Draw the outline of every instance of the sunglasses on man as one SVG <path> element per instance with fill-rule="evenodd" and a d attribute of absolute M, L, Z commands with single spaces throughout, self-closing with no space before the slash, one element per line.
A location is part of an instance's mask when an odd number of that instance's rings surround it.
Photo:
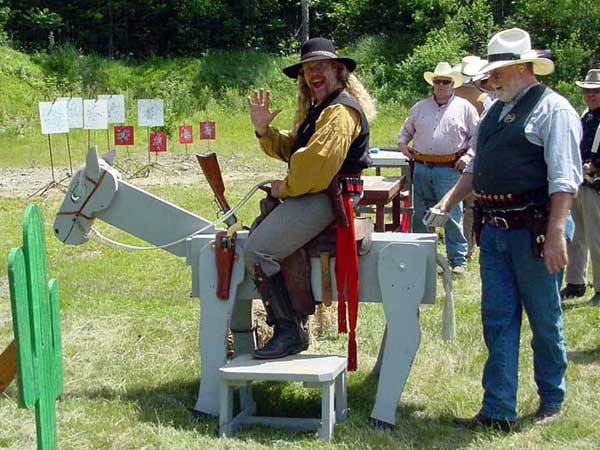
<path fill-rule="evenodd" d="M 433 84 L 449 85 L 451 82 L 452 84 L 452 80 L 444 79 L 434 79 L 433 82 Z"/>

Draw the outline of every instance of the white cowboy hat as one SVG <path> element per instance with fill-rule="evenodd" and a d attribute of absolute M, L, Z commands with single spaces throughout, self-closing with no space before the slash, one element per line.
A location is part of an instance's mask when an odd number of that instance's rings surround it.
<path fill-rule="evenodd" d="M 532 50 L 531 45 L 530 33 L 518 28 L 511 29 L 502 31 L 494 35 L 490 40 L 487 47 L 487 63 L 480 68 L 476 74 L 484 74 L 499 68 L 517 64 L 528 63 L 533 63 L 533 70 L 536 75 L 548 75 L 554 71 L 554 65 L 553 61 L 539 55 L 547 55 L 547 52 Z"/>
<path fill-rule="evenodd" d="M 590 69 L 587 73 L 584 81 L 576 81 L 576 85 L 582 88 L 587 89 L 600 89 L 600 69 Z"/>
<path fill-rule="evenodd" d="M 443 62 L 438 63 L 434 71 L 435 72 L 426 71 L 424 74 L 424 78 L 428 84 L 433 85 L 433 78 L 451 78 L 454 82 L 454 89 L 460 86 L 464 83 L 461 74 L 457 71 L 452 68 L 448 62 L 443 61 Z"/>
<path fill-rule="evenodd" d="M 460 73 L 463 79 L 463 83 L 467 83 L 477 81 L 483 78 L 485 78 L 485 74 L 476 74 L 486 63 L 487 65 L 487 60 L 484 60 L 477 56 L 470 55 L 462 58 L 461 62 L 453 67 L 454 70 Z"/>

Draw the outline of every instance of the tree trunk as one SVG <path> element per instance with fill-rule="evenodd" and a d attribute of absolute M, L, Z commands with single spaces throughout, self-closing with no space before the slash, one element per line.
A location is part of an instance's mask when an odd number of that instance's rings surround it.
<path fill-rule="evenodd" d="M 310 32 L 309 31 L 309 0 L 301 0 L 301 13 L 302 17 L 301 28 L 301 33 L 300 37 L 302 42 L 306 41 L 309 37 Z"/>

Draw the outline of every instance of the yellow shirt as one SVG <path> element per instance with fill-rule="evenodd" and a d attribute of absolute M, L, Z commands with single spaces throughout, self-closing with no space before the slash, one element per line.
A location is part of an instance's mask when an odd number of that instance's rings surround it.
<path fill-rule="evenodd" d="M 323 110 L 317 120 L 314 132 L 306 146 L 299 148 L 291 157 L 287 177 L 282 181 L 281 192 L 285 198 L 298 196 L 309 193 L 317 193 L 326 189 L 330 182 L 340 169 L 345 159 L 350 146 L 361 130 L 359 113 L 352 108 L 341 104 L 337 104 L 328 107 Z M 273 127 L 269 127 L 267 132 L 258 139 L 262 149 L 267 155 L 285 162 L 289 161 L 294 139 L 288 131 L 280 131 Z"/>

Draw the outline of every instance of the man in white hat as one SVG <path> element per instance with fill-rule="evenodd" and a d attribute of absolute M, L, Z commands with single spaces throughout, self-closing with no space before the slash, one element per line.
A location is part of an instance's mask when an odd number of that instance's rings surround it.
<path fill-rule="evenodd" d="M 398 145 L 401 152 L 415 162 L 413 180 L 415 211 L 412 226 L 412 232 L 427 232 L 426 227 L 423 223 L 423 218 L 427 210 L 440 200 L 459 178 L 460 174 L 472 157 L 470 142 L 476 127 L 478 116 L 476 109 L 466 100 L 455 95 L 453 90 L 462 84 L 462 77 L 446 62 L 440 62 L 433 72 L 424 72 L 424 78 L 433 88 L 433 95 L 419 102 L 412 107 L 398 135 Z M 453 272 L 457 275 L 464 275 L 468 245 L 462 229 L 462 205 L 458 204 L 452 210 L 444 228 L 447 255 Z M 412 139 L 412 146 L 407 145 Z"/>
<path fill-rule="evenodd" d="M 468 75 L 464 71 L 466 67 L 476 68 L 478 71 L 487 62 L 476 56 L 470 55 L 462 58 L 461 63 L 454 66 L 453 69 L 460 73 L 462 77 L 462 85 L 454 89 L 456 95 L 469 101 L 476 109 L 479 115 L 480 115 L 490 106 L 493 101 L 489 94 L 482 89 L 479 82 L 487 76 L 485 74 L 479 75 Z"/>
<path fill-rule="evenodd" d="M 515 28 L 497 33 L 489 41 L 487 62 L 478 73 L 489 73 L 489 83 L 499 98 L 485 114 L 478 127 L 474 146 L 476 151 L 474 160 L 466 169 L 458 182 L 436 206 L 443 211 L 447 210 L 474 190 L 482 216 L 475 224 L 480 227 L 480 265 L 482 284 L 482 320 L 484 337 L 488 352 L 482 379 L 484 392 L 481 410 L 472 418 L 454 418 L 455 425 L 466 428 L 490 427 L 508 432 L 517 429 L 517 399 L 520 334 L 523 310 L 527 313 L 533 337 L 531 343 L 534 361 L 534 376 L 541 401 L 532 421 L 537 424 L 550 422 L 560 416 L 566 388 L 565 375 L 567 364 L 559 291 L 562 272 L 567 263 L 566 235 L 569 230 L 569 207 L 582 179 L 579 149 L 581 126 L 578 116 L 567 100 L 538 82 L 536 76 L 550 74 L 554 68 L 553 62 L 532 51 L 529 33 Z"/>
<path fill-rule="evenodd" d="M 571 211 L 575 224 L 575 236 L 568 246 L 569 262 L 566 273 L 566 287 L 560 292 L 563 299 L 584 296 L 586 288 L 586 276 L 589 251 L 592 265 L 594 294 L 590 300 L 591 305 L 600 305 L 600 153 L 600 69 L 591 69 L 587 74 L 584 81 L 575 82 L 581 89 L 581 93 L 587 108 L 581 118 L 583 136 L 580 145 L 580 152 L 583 163 L 584 181 L 573 203 Z"/>

